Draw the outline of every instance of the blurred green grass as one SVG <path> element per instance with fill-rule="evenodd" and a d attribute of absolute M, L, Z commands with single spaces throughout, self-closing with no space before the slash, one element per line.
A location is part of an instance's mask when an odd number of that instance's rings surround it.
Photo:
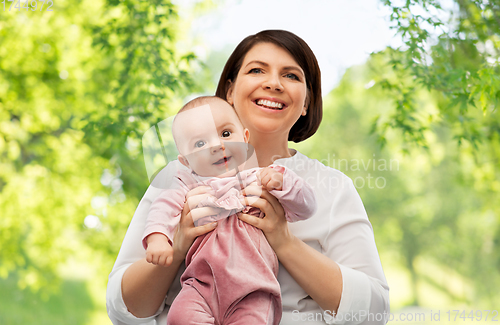
<path fill-rule="evenodd" d="M 17 285 L 17 279 L 13 275 L 6 279 L 0 279 L 0 324 L 5 325 L 66 325 L 70 324 L 75 325 L 104 325 L 111 324 L 105 312 L 105 307 L 102 302 L 96 301 L 88 282 L 84 280 L 64 279 L 57 293 L 45 299 L 39 294 L 35 293 L 28 289 L 20 290 Z"/>
<path fill-rule="evenodd" d="M 44 325 L 113 325 L 106 314 L 105 299 L 105 285 L 101 279 L 95 279 L 95 272 L 89 271 L 86 276 L 78 279 L 65 278 L 57 292 L 45 300 L 40 294 L 34 293 L 28 289 L 20 290 L 17 284 L 17 278 L 13 275 L 6 279 L 0 279 L 0 325 L 25 325 L 29 324 Z M 392 319 L 388 324 L 428 325 L 435 324 L 445 325 L 450 324 L 468 324 L 472 323 L 491 324 L 498 324 L 498 316 L 496 322 L 491 320 L 492 313 L 488 321 L 474 321 L 456 317 L 454 310 L 465 311 L 466 315 L 471 311 L 491 309 L 491 306 L 471 306 L 446 294 L 442 290 L 426 283 L 420 283 L 418 288 L 423 306 L 409 306 L 412 297 L 408 289 L 410 285 L 410 274 L 404 267 L 396 262 L 394 256 L 382 252 L 381 257 L 385 272 L 390 288 L 390 295 Z M 451 291 L 460 291 L 467 287 L 467 280 L 433 264 L 432 272 L 442 275 L 441 280 L 447 279 L 443 285 L 451 286 Z M 421 264 L 429 268 L 430 262 L 426 261 Z M 439 320 L 435 315 L 440 311 Z"/>

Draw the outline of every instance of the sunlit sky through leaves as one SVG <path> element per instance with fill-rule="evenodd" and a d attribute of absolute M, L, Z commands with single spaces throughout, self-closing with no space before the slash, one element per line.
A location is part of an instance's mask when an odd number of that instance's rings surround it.
<path fill-rule="evenodd" d="M 322 72 L 323 94 L 328 93 L 341 78 L 346 68 L 365 62 L 370 53 L 382 50 L 388 45 L 397 46 L 401 44 L 400 39 L 394 36 L 394 31 L 389 28 L 388 13 L 379 0 L 316 0 L 312 1 L 298 0 L 279 0 L 275 1 L 253 0 L 229 0 L 221 2 L 213 9 L 194 19 L 191 25 L 191 35 L 204 43 L 202 47 L 197 48 L 196 53 L 202 58 L 213 50 L 220 50 L 228 47 L 232 48 L 245 37 L 265 29 L 284 29 L 295 33 L 304 39 L 309 45 L 317 56 Z M 175 1 L 180 7 L 180 14 L 187 16 L 191 9 L 190 4 L 196 1 L 179 1 Z"/>

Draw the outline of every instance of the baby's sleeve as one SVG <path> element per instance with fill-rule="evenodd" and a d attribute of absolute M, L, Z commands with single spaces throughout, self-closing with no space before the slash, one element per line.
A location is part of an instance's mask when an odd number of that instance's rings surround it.
<path fill-rule="evenodd" d="M 269 166 L 283 174 L 283 181 L 282 190 L 273 190 L 269 192 L 277 198 L 284 208 L 286 218 L 288 222 L 294 222 L 307 219 L 312 216 L 313 216 L 316 211 L 317 207 L 316 199 L 313 190 L 303 179 L 290 169 L 283 166 L 275 165 Z"/>
<path fill-rule="evenodd" d="M 168 238 L 171 245 L 172 245 L 173 236 L 175 232 L 175 229 L 180 219 L 180 215 L 184 206 L 186 191 L 183 189 L 167 189 L 162 191 L 158 197 L 153 202 L 149 210 L 148 214 L 142 239 L 142 243 L 145 250 L 147 247 L 147 237 L 154 233 L 159 233 L 163 234 Z"/>

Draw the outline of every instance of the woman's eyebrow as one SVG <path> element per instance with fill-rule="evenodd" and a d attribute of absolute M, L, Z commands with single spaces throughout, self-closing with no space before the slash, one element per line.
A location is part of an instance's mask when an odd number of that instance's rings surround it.
<path fill-rule="evenodd" d="M 249 66 L 249 65 L 254 63 L 266 66 L 269 66 L 269 64 L 265 62 L 257 60 L 253 60 L 249 62 L 248 62 L 246 66 L 245 67 Z"/>
<path fill-rule="evenodd" d="M 283 70 L 294 70 L 299 72 L 304 75 L 304 73 L 302 69 L 300 67 L 296 66 L 286 66 L 288 67 L 284 67 Z"/>

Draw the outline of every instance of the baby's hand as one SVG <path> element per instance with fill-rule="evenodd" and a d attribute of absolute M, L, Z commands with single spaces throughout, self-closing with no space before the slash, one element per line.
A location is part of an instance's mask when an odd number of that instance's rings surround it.
<path fill-rule="evenodd" d="M 172 263 L 173 259 L 173 249 L 170 244 L 168 239 L 165 235 L 158 233 L 153 233 L 147 237 L 147 241 L 146 258 L 147 262 L 151 263 L 155 265 L 164 266 L 164 267 L 168 266 Z"/>
<path fill-rule="evenodd" d="M 257 177 L 258 181 L 265 189 L 269 191 L 272 190 L 282 190 L 283 180 L 283 174 L 276 170 L 270 167 L 265 167 L 257 173 Z"/>

